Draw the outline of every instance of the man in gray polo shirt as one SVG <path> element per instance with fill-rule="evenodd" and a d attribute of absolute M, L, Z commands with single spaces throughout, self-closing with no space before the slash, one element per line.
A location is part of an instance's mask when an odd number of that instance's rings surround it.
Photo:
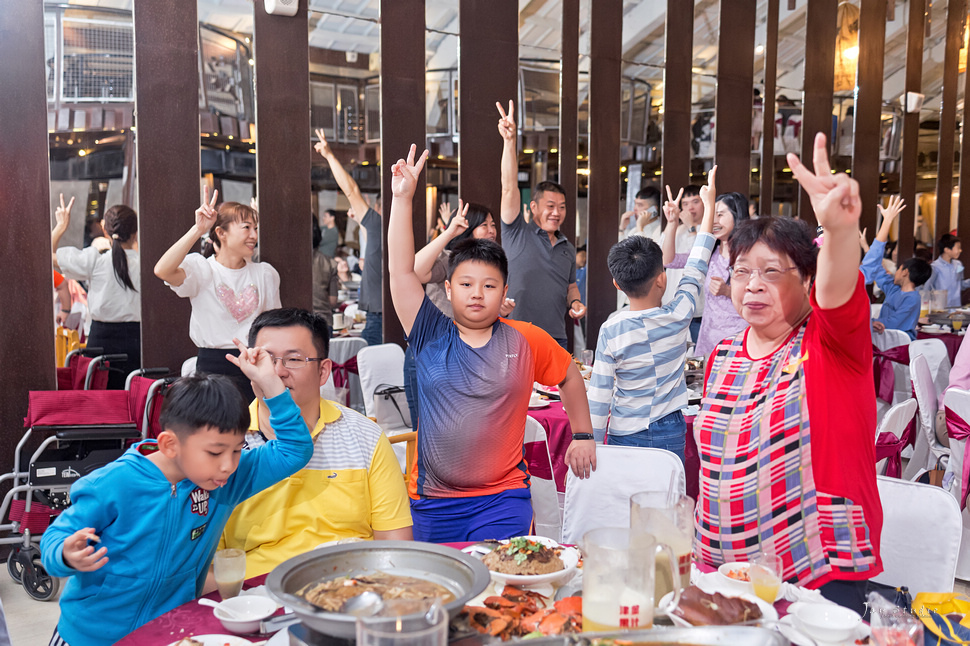
<path fill-rule="evenodd" d="M 357 184 L 343 166 L 330 148 L 323 129 L 316 130 L 319 141 L 314 147 L 327 161 L 336 182 L 350 203 L 348 215 L 358 223 L 364 231 L 365 237 L 361 254 L 364 260 L 359 299 L 359 308 L 367 313 L 366 325 L 360 336 L 370 345 L 382 344 L 382 234 L 381 217 L 379 211 L 369 207 Z M 380 209 L 379 195 L 374 205 Z"/>
<path fill-rule="evenodd" d="M 558 229 L 566 213 L 565 191 L 558 183 L 547 181 L 541 182 L 536 186 L 530 206 L 532 218 L 528 223 L 522 216 L 517 180 L 518 168 L 516 146 L 516 128 L 510 103 L 508 115 L 499 104 L 500 118 L 498 128 L 504 142 L 501 171 L 502 185 L 501 208 L 501 244 L 507 255 L 509 267 L 508 297 L 516 302 L 510 318 L 530 322 L 544 330 L 566 348 L 565 312 L 575 319 L 581 319 L 586 313 L 576 281 L 576 249 Z"/>

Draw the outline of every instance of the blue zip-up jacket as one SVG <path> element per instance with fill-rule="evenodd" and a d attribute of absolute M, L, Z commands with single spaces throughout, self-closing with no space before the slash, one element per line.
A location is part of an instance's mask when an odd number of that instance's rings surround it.
<path fill-rule="evenodd" d="M 173 485 L 140 449 L 153 449 L 154 439 L 139 443 L 115 461 L 76 482 L 71 489 L 71 504 L 44 533 L 41 543 L 42 563 L 52 576 L 71 577 L 60 599 L 61 615 L 57 626 L 61 637 L 72 646 L 111 645 L 145 623 L 197 597 L 204 584 L 208 569 L 228 518 L 238 503 L 305 467 L 313 453 L 313 443 L 305 423 L 288 390 L 266 402 L 277 439 L 241 455 L 238 467 L 222 488 L 209 492 L 200 488 L 187 478 Z M 76 531 L 91 526 L 107 549 L 108 563 L 94 572 L 79 572 L 63 563 L 63 542 Z"/>

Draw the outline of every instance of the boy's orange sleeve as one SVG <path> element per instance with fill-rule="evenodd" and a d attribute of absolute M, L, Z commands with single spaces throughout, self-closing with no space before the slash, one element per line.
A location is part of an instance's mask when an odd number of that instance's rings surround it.
<path fill-rule="evenodd" d="M 55 270 L 53 272 L 53 280 L 54 288 L 58 288 L 65 280 L 64 276 Z"/>
<path fill-rule="evenodd" d="M 502 318 L 501 321 L 511 326 L 523 335 L 529 344 L 535 361 L 534 377 L 535 381 L 545 385 L 557 385 L 565 379 L 568 367 L 572 361 L 572 356 L 546 332 L 540 328 L 528 322 L 509 320 Z"/>

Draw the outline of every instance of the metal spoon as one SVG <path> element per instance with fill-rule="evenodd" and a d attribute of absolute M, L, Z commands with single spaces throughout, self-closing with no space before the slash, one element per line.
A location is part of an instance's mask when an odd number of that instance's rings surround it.
<path fill-rule="evenodd" d="M 225 613 L 229 619 L 233 620 L 242 621 L 246 618 L 237 613 L 239 612 L 222 605 L 218 602 L 205 598 L 198 598 L 198 604 L 211 607 L 218 609 L 221 613 Z"/>
<path fill-rule="evenodd" d="M 380 595 L 372 591 L 368 590 L 346 600 L 340 607 L 339 612 L 352 615 L 358 617 L 364 617 L 371 616 L 378 613 L 383 607 L 383 600 Z"/>

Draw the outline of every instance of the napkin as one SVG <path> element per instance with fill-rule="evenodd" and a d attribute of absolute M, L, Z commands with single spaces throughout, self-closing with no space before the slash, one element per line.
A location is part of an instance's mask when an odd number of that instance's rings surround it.
<path fill-rule="evenodd" d="M 793 602 L 826 603 L 836 605 L 831 601 L 823 597 L 820 591 L 814 590 L 783 582 L 780 590 L 782 599 Z"/>

